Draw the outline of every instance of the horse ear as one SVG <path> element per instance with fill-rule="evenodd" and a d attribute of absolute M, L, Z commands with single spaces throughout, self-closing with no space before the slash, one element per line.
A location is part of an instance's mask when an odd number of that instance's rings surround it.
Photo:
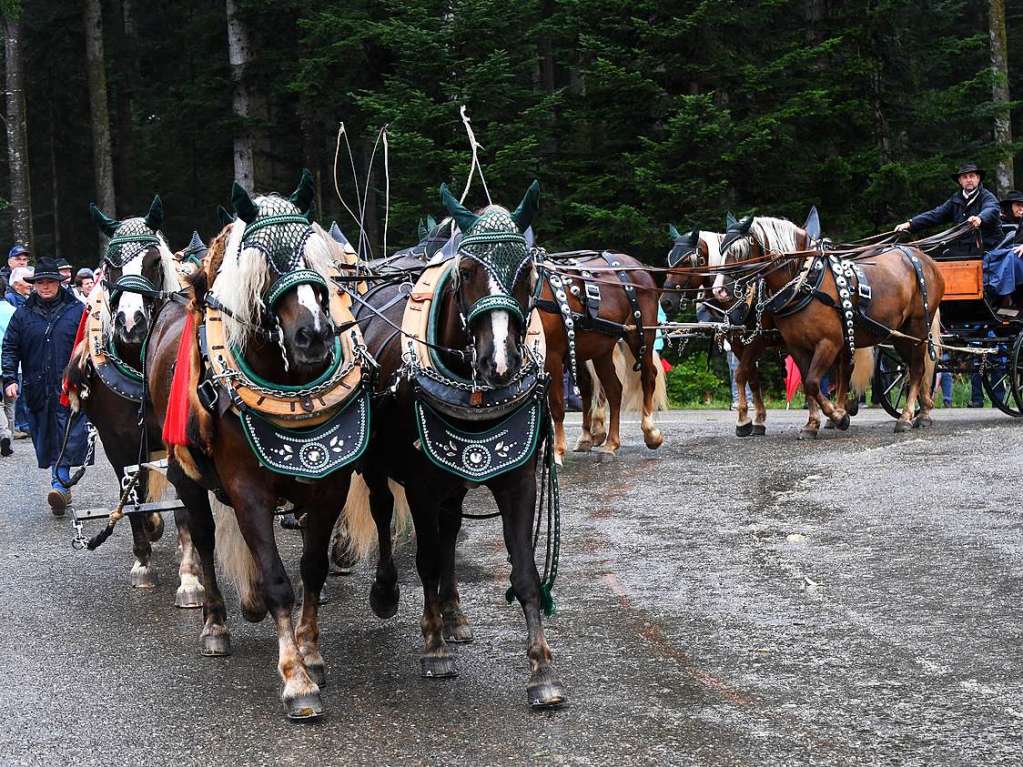
<path fill-rule="evenodd" d="M 217 212 L 218 220 L 222 228 L 232 224 L 235 217 L 222 206 L 218 205 Z"/>
<path fill-rule="evenodd" d="M 418 232 L 419 240 L 421 241 L 425 240 L 429 232 L 426 222 L 421 218 L 418 223 Z"/>
<path fill-rule="evenodd" d="M 315 193 L 314 180 L 311 172 L 307 169 L 303 169 L 300 177 L 299 184 L 295 191 L 289 196 L 289 201 L 296 205 L 303 214 L 309 214 L 312 210 L 312 204 Z"/>
<path fill-rule="evenodd" d="M 694 229 L 688 236 L 690 246 L 695 248 L 698 244 L 700 239 L 700 229 Z"/>
<path fill-rule="evenodd" d="M 121 225 L 121 221 L 111 218 L 98 209 L 94 203 L 90 203 L 90 215 L 100 230 L 102 232 L 109 237 L 113 237 L 115 232 Z"/>
<path fill-rule="evenodd" d="M 463 206 L 451 193 L 446 183 L 442 183 L 440 190 L 441 200 L 462 232 L 467 232 L 478 219 L 476 215 Z"/>
<path fill-rule="evenodd" d="M 746 217 L 739 222 L 738 223 L 738 231 L 743 234 L 748 233 L 752 225 L 755 217 L 751 215 Z"/>
<path fill-rule="evenodd" d="M 437 227 L 437 222 L 434 216 L 428 214 L 426 218 L 426 225 L 429 233 L 434 231 Z"/>
<path fill-rule="evenodd" d="M 329 231 L 330 236 L 337 242 L 345 246 L 350 246 L 349 242 L 338 225 L 336 221 L 333 221 Z"/>
<path fill-rule="evenodd" d="M 244 188 L 235 181 L 232 188 L 232 204 L 238 216 L 246 223 L 250 223 L 258 217 L 258 209 Z"/>
<path fill-rule="evenodd" d="M 513 219 L 522 232 L 529 228 L 532 221 L 539 209 L 539 200 L 540 188 L 538 180 L 534 180 L 528 189 L 518 207 L 512 214 Z"/>
<path fill-rule="evenodd" d="M 668 233 L 673 242 L 677 242 L 681 237 L 681 235 L 675 226 L 675 225 L 668 223 Z"/>
<path fill-rule="evenodd" d="M 727 211 L 725 219 L 725 225 L 727 229 L 733 226 L 738 222 L 734 214 L 730 211 Z"/>
<path fill-rule="evenodd" d="M 821 235 L 821 227 L 818 210 L 816 206 L 812 206 L 808 214 L 803 227 L 810 239 L 815 240 L 819 240 Z"/>
<path fill-rule="evenodd" d="M 148 227 L 155 231 L 159 231 L 162 226 L 164 219 L 164 213 L 161 198 L 157 194 L 153 200 L 150 208 L 145 218 L 145 222 Z"/>

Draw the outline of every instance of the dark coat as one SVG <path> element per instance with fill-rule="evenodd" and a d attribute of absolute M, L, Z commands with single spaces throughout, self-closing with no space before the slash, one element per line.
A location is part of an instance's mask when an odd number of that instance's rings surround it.
<path fill-rule="evenodd" d="M 23 296 L 13 289 L 13 287 L 9 287 L 4 297 L 5 300 L 17 309 L 24 305 L 27 300 L 27 297 Z"/>
<path fill-rule="evenodd" d="M 23 387 L 19 394 L 27 406 L 33 439 L 39 466 L 45 468 L 54 465 L 60 451 L 69 411 L 59 403 L 63 372 L 69 360 L 84 307 L 67 289 L 62 288 L 56 299 L 47 304 L 34 293 L 12 317 L 3 341 L 2 352 L 2 375 L 4 387 L 16 381 L 20 362 Z M 80 465 L 85 456 L 86 428 L 84 419 L 79 419 L 68 445 L 63 464 Z"/>
<path fill-rule="evenodd" d="M 975 215 L 980 217 L 982 221 L 981 229 L 982 247 L 977 249 L 975 232 L 967 232 L 952 244 L 980 258 L 983 253 L 997 246 L 1002 238 L 1000 226 L 1001 215 L 998 200 L 993 194 L 981 185 L 977 194 L 968 207 L 961 190 L 952 195 L 947 201 L 933 209 L 913 217 L 910 223 L 913 232 L 941 224 L 956 225 Z"/>

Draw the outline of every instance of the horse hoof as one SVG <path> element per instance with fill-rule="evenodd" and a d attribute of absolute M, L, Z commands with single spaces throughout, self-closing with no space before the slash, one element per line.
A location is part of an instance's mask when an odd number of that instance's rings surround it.
<path fill-rule="evenodd" d="M 800 441 L 816 439 L 818 436 L 818 430 L 814 429 L 804 428 L 800 430 L 798 438 Z"/>
<path fill-rule="evenodd" d="M 573 449 L 574 452 L 590 452 L 593 447 L 592 439 L 580 437 L 577 441 Z"/>
<path fill-rule="evenodd" d="M 751 421 L 749 423 L 737 425 L 735 431 L 737 437 L 747 437 L 752 435 L 753 431 L 753 425 Z"/>
<path fill-rule="evenodd" d="M 395 583 L 389 587 L 377 581 L 371 586 L 370 597 L 370 605 L 373 612 L 379 619 L 389 619 L 397 613 L 400 593 L 399 586 Z"/>
<path fill-rule="evenodd" d="M 147 589 L 154 589 L 158 582 L 156 570 L 152 567 L 144 566 L 137 561 L 132 568 L 130 575 L 132 588 Z"/>
<path fill-rule="evenodd" d="M 851 420 L 850 415 L 847 413 L 845 413 L 836 425 L 838 430 L 845 431 L 849 429 Z"/>
<path fill-rule="evenodd" d="M 148 540 L 152 543 L 160 540 L 164 532 L 165 524 L 161 515 L 157 514 L 153 514 L 146 518 L 145 527 Z"/>
<path fill-rule="evenodd" d="M 555 452 L 555 464 L 559 467 L 563 467 L 564 463 L 563 454 Z"/>
<path fill-rule="evenodd" d="M 205 633 L 201 636 L 200 655 L 206 657 L 225 657 L 231 655 L 230 635 L 224 628 L 221 633 Z"/>
<path fill-rule="evenodd" d="M 847 399 L 846 404 L 846 408 L 847 413 L 851 416 L 856 416 L 858 413 L 859 405 L 859 401 L 858 397 L 852 397 Z"/>
<path fill-rule="evenodd" d="M 456 660 L 453 655 L 425 655 L 420 656 L 421 670 L 421 676 L 428 678 L 451 678 L 457 676 Z"/>
<path fill-rule="evenodd" d="M 925 416 L 921 415 L 917 416 L 913 423 L 914 428 L 927 428 L 933 425 L 933 419 L 929 416 Z"/>
<path fill-rule="evenodd" d="M 762 424 L 754 424 L 753 427 L 752 435 L 756 437 L 766 436 L 766 426 Z"/>
<path fill-rule="evenodd" d="M 175 606 L 182 609 L 198 608 L 202 607 L 205 599 L 205 590 L 203 586 L 197 582 L 191 583 L 182 583 L 176 591 L 175 598 Z"/>
<path fill-rule="evenodd" d="M 446 642 L 459 644 L 464 643 L 471 643 L 474 639 L 474 632 L 468 620 L 464 614 L 460 611 L 456 614 L 444 616 L 443 635 Z"/>
<path fill-rule="evenodd" d="M 543 679 L 536 681 L 531 681 L 527 687 L 527 697 L 530 707 L 536 710 L 555 708 L 563 706 L 568 702 L 567 692 L 561 682 L 548 672 Z"/>
<path fill-rule="evenodd" d="M 663 444 L 664 440 L 663 434 L 658 428 L 648 434 L 644 434 L 644 440 L 648 449 L 655 450 L 659 448 Z"/>
<path fill-rule="evenodd" d="M 894 433 L 903 433 L 909 431 L 913 428 L 911 421 L 899 419 L 896 422 L 894 429 Z"/>
<path fill-rule="evenodd" d="M 617 455 L 618 447 L 609 445 L 605 443 L 605 444 L 595 448 L 593 451 L 598 457 L 598 461 L 613 460 Z"/>
<path fill-rule="evenodd" d="M 291 720 L 302 720 L 315 719 L 323 714 L 323 707 L 318 688 L 293 696 L 284 695 L 283 701 L 287 717 Z"/>

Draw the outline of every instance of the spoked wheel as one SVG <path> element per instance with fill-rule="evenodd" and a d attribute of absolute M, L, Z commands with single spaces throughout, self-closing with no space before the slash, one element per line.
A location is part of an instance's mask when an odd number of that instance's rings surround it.
<path fill-rule="evenodd" d="M 894 418 L 898 419 L 901 415 L 904 408 L 909 387 L 909 369 L 895 350 L 880 345 L 877 349 L 878 357 L 875 369 L 873 385 L 882 406 L 886 412 Z"/>
<path fill-rule="evenodd" d="M 1013 395 L 1017 404 L 1023 406 L 1023 375 L 1021 375 L 1021 369 L 1023 369 L 1023 331 L 1016 337 L 1010 357 L 1011 382 Z"/>
<path fill-rule="evenodd" d="M 1003 354 L 991 355 L 981 369 L 982 384 L 985 392 L 995 406 L 1004 413 L 1013 417 L 1023 417 L 1023 410 L 1020 406 L 1019 392 L 1022 384 L 1020 380 L 1020 369 L 1017 364 L 1020 342 L 1019 337 L 1014 345 L 1012 354 Z"/>

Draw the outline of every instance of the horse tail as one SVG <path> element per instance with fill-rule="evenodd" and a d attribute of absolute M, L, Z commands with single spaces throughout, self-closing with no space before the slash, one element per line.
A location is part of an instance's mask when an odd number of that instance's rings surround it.
<path fill-rule="evenodd" d="M 370 507 L 370 488 L 360 473 L 356 472 L 352 476 L 342 515 L 348 538 L 348 551 L 361 561 L 372 555 L 379 545 L 379 532 Z M 399 541 L 405 538 L 404 534 L 410 527 L 411 515 L 404 488 L 397 483 L 389 480 L 389 489 L 393 497 L 393 513 L 392 522 Z"/>
<path fill-rule="evenodd" d="M 210 501 L 215 521 L 215 548 L 217 561 L 228 580 L 234 583 L 239 593 L 242 610 L 248 620 L 250 615 L 262 618 L 266 611 L 263 598 L 261 578 L 258 566 L 240 530 L 235 511 L 229 506 L 222 504 L 211 495 Z"/>
<path fill-rule="evenodd" d="M 630 345 L 621 343 L 614 346 L 613 357 L 616 374 L 623 385 L 622 412 L 643 413 L 643 392 L 641 372 L 635 370 L 636 359 Z M 654 411 L 668 409 L 668 399 L 666 389 L 666 377 L 657 352 L 652 350 L 652 362 L 654 367 L 655 383 L 653 406 Z"/>
<path fill-rule="evenodd" d="M 874 347 L 862 347 L 855 350 L 850 381 L 850 391 L 858 397 L 865 392 L 873 377 L 875 362 Z"/>

